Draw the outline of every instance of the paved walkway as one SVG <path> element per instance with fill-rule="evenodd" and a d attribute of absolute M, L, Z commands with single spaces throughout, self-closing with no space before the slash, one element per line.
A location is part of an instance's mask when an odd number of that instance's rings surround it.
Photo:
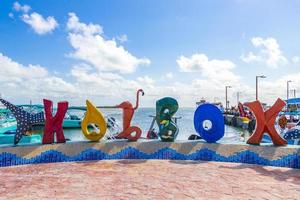
<path fill-rule="evenodd" d="M 266 167 L 231 163 L 209 162 L 176 161 L 156 160 L 133 160 L 129 161 L 119 160 L 114 161 L 106 161 L 71 163 L 59 163 L 21 166 L 0 168 L 0 199 L 116 199 L 140 199 L 144 200 L 149 199 L 178 199 L 182 200 L 187 199 L 300 199 L 300 170 L 296 170 L 285 168 Z"/>

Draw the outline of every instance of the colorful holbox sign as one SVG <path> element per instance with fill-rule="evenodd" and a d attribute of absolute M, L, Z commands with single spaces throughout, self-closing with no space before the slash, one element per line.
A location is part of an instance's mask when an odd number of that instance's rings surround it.
<path fill-rule="evenodd" d="M 68 102 L 59 102 L 56 113 L 53 117 L 53 105 L 52 101 L 44 99 L 44 111 L 36 114 L 32 114 L 24 110 L 20 107 L 14 105 L 1 98 L 0 100 L 15 116 L 17 123 L 17 128 L 14 140 L 14 144 L 18 144 L 24 134 L 31 133 L 33 124 L 45 123 L 43 139 L 42 144 L 49 144 L 54 143 L 54 137 L 56 133 L 56 142 L 61 143 L 66 142 L 63 130 L 63 121 L 68 108 Z M 251 109 L 255 116 L 256 120 L 256 128 L 253 134 L 246 143 L 250 144 L 259 145 L 262 139 L 264 133 L 270 134 L 272 141 L 275 145 L 284 145 L 288 143 L 281 137 L 274 127 L 276 118 L 281 110 L 285 106 L 285 102 L 278 98 L 274 105 L 265 112 L 260 102 L 256 101 L 243 104 Z M 194 114 L 194 127 L 199 136 L 207 142 L 213 143 L 219 140 L 224 136 L 225 128 L 223 115 L 217 106 L 210 104 L 201 104 L 196 110 Z M 170 97 L 166 97 L 156 101 L 156 114 L 155 119 L 159 127 L 159 131 L 158 135 L 162 141 L 173 142 L 177 137 L 179 130 L 175 120 L 173 121 L 174 116 L 178 109 L 178 102 L 174 99 Z M 95 106 L 87 99 L 86 106 L 87 111 L 81 123 L 82 133 L 88 140 L 97 142 L 103 138 L 107 130 L 107 123 L 99 108 Z M 127 139 L 130 141 L 137 141 L 141 136 L 142 132 L 139 127 L 130 125 L 135 111 L 139 105 L 139 98 L 140 94 L 144 95 L 143 89 L 137 91 L 135 108 L 130 102 L 126 101 L 116 106 L 104 107 L 102 108 L 115 108 L 123 110 L 123 130 L 115 137 L 118 139 Z M 90 125 L 96 126 L 99 131 L 97 132 L 89 130 Z"/>

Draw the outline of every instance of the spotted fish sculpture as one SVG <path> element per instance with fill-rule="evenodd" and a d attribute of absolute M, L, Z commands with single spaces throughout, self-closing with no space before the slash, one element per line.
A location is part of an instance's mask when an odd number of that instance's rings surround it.
<path fill-rule="evenodd" d="M 32 125 L 39 123 L 41 123 L 45 121 L 44 114 L 44 112 L 41 112 L 36 114 L 32 114 L 22 109 L 22 108 L 12 104 L 9 102 L 1 98 L 0 99 L 1 103 L 11 111 L 15 117 L 17 122 L 17 128 L 16 133 L 14 139 L 14 143 L 15 145 L 18 144 L 22 137 L 24 135 L 32 130 Z"/>
<path fill-rule="evenodd" d="M 297 125 L 297 127 L 291 129 L 287 131 L 284 135 L 284 139 L 288 141 L 293 141 L 294 143 L 294 145 L 298 145 L 300 140 L 300 129 Z"/>
<path fill-rule="evenodd" d="M 177 125 L 173 119 L 172 118 L 178 110 L 179 106 L 177 100 L 173 98 L 169 97 L 166 97 L 161 99 L 156 102 L 156 122 L 159 128 L 159 132 L 158 134 L 161 140 L 164 141 L 169 142 L 173 142 L 176 138 L 178 134 L 179 130 Z"/>

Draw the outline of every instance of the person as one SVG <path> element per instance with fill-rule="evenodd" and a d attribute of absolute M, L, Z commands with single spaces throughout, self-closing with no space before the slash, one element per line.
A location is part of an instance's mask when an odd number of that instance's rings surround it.
<path fill-rule="evenodd" d="M 220 104 L 220 109 L 223 114 L 225 112 L 224 108 L 222 104 Z"/>

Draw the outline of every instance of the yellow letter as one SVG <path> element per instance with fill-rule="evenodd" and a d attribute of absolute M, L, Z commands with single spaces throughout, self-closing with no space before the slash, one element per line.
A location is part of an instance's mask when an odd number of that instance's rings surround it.
<path fill-rule="evenodd" d="M 87 110 L 87 111 L 83 120 L 82 119 L 81 128 L 83 133 L 86 138 L 92 141 L 98 141 L 105 135 L 107 128 L 107 124 L 101 112 L 88 100 L 86 100 Z M 100 129 L 100 133 L 98 133 L 94 131 L 90 133 L 88 129 L 88 126 L 92 124 L 94 124 Z"/>

